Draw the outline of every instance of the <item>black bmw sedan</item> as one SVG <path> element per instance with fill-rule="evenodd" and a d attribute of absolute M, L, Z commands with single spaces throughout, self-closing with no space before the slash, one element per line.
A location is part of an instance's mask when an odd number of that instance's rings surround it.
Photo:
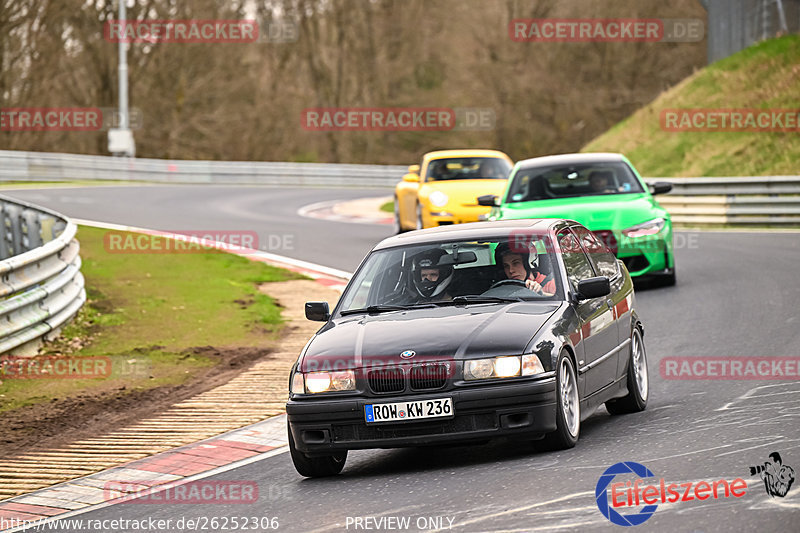
<path fill-rule="evenodd" d="M 591 232 L 577 222 L 557 219 L 539 219 L 467 224 L 417 231 L 388 238 L 374 247 L 357 270 L 332 313 L 325 302 L 306 303 L 306 318 L 326 322 L 304 348 L 291 372 L 288 414 L 290 455 L 299 474 L 310 477 L 339 474 L 350 449 L 398 447 L 485 440 L 505 435 L 537 440 L 550 449 L 574 447 L 579 437 L 581 423 L 603 403 L 611 414 L 641 411 L 646 407 L 649 385 L 642 324 L 636 313 L 633 286 L 625 266 Z"/>

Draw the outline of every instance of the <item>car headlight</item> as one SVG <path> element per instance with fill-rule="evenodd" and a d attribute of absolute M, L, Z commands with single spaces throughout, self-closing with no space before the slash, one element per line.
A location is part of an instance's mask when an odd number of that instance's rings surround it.
<path fill-rule="evenodd" d="M 449 199 L 447 195 L 440 191 L 433 191 L 429 196 L 429 200 L 432 205 L 438 207 L 443 207 L 448 204 Z"/>
<path fill-rule="evenodd" d="M 355 375 L 353 370 L 348 371 L 326 372 L 312 372 L 304 374 L 297 372 L 294 376 L 291 389 L 293 393 L 309 393 L 314 394 L 326 392 L 337 391 L 355 390 Z"/>
<path fill-rule="evenodd" d="M 658 234 L 664 227 L 666 222 L 664 218 L 659 217 L 623 230 L 622 233 L 626 236 L 632 238 Z"/>
<path fill-rule="evenodd" d="M 464 380 L 477 380 L 493 378 L 504 378 L 533 375 L 545 372 L 542 363 L 536 354 L 528 354 L 521 356 L 503 356 L 492 358 L 465 361 L 464 368 Z"/>

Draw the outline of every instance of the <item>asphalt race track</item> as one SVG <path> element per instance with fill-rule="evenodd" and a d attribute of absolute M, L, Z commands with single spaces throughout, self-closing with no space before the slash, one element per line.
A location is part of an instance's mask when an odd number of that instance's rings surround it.
<path fill-rule="evenodd" d="M 800 531 L 800 481 L 795 481 L 785 498 L 768 496 L 761 478 L 750 475 L 749 466 L 763 464 L 771 452 L 779 451 L 784 463 L 800 474 L 800 380 L 666 380 L 659 375 L 659 360 L 672 356 L 798 356 L 800 341 L 800 284 L 798 280 L 800 233 L 694 233 L 677 233 L 678 286 L 637 291 L 637 307 L 644 323 L 652 392 L 646 412 L 611 418 L 603 409 L 584 423 L 577 448 L 564 452 L 536 452 L 529 443 L 499 442 L 473 447 L 448 447 L 352 452 L 341 476 L 309 481 L 297 475 L 286 452 L 218 475 L 217 479 L 257 481 L 261 497 L 256 505 L 115 505 L 76 516 L 83 519 L 171 519 L 207 517 L 278 517 L 278 531 L 340 531 L 403 530 L 399 522 L 362 521 L 365 517 L 410 519 L 408 531 L 439 529 L 457 531 L 579 531 L 619 528 L 603 517 L 595 502 L 595 486 L 606 468 L 620 461 L 640 462 L 668 484 L 743 478 L 750 483 L 744 497 L 660 504 L 654 515 L 635 530 L 700 532 L 723 531 Z M 332 222 L 296 216 L 297 208 L 318 201 L 386 195 L 387 191 L 201 186 L 137 186 L 48 189 L 3 192 L 10 196 L 49 207 L 73 217 L 165 230 L 256 230 L 262 240 L 270 235 L 293 235 L 293 246 L 268 251 L 352 272 L 371 245 L 391 233 L 391 226 Z"/>

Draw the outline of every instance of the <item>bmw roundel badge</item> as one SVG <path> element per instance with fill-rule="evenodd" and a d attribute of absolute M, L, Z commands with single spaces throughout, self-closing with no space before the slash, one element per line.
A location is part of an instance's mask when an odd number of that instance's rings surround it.
<path fill-rule="evenodd" d="M 403 359 L 409 359 L 413 358 L 416 354 L 416 352 L 412 350 L 407 350 L 400 353 L 400 357 Z"/>

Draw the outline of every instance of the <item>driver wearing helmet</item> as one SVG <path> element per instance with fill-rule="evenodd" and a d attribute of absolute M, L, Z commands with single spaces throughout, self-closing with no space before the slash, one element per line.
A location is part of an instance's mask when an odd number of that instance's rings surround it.
<path fill-rule="evenodd" d="M 452 281 L 454 272 L 453 265 L 440 265 L 439 262 L 442 257 L 448 255 L 445 250 L 437 248 L 422 252 L 413 258 L 411 270 L 412 283 L 414 295 L 424 300 L 452 300 L 451 296 L 445 292 Z"/>
<path fill-rule="evenodd" d="M 529 252 L 520 250 L 514 250 L 506 243 L 500 243 L 495 250 L 495 263 L 503 268 L 504 273 L 507 279 L 512 279 L 524 281 L 527 288 L 543 296 L 551 296 L 555 294 L 556 290 L 555 279 L 553 275 L 546 275 L 538 271 L 531 263 Z M 538 253 L 535 259 L 538 264 Z"/>

